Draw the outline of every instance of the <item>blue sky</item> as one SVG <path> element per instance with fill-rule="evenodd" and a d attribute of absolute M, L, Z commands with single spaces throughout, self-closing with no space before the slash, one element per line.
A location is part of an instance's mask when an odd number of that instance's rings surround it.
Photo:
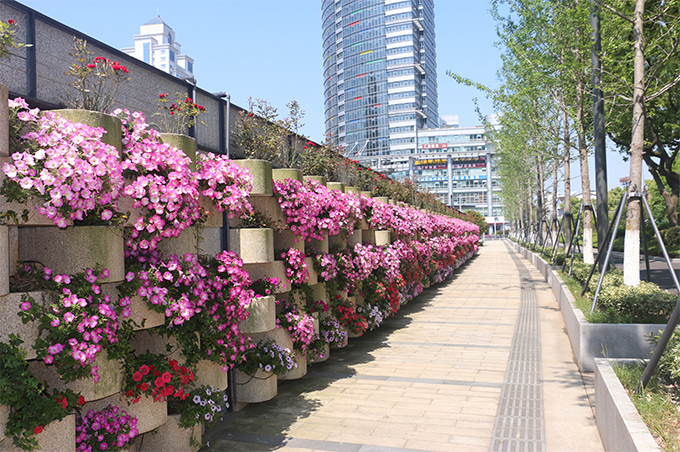
<path fill-rule="evenodd" d="M 228 91 L 234 103 L 247 108 L 247 97 L 266 99 L 284 115 L 288 101 L 297 100 L 306 112 L 302 132 L 317 142 L 323 141 L 324 129 L 321 29 L 321 0 L 19 0 L 23 4 L 116 48 L 130 47 L 141 25 L 156 16 L 158 10 L 162 19 L 174 30 L 183 52 L 195 60 L 194 71 L 200 87 L 211 92 Z M 488 12 L 489 0 L 435 0 L 439 115 L 458 115 L 461 126 L 480 125 L 472 98 L 478 98 L 482 115 L 492 113 L 492 104 L 474 89 L 459 85 L 446 75 L 447 69 L 492 87 L 498 87 L 496 72 L 500 65 L 500 52 L 494 45 L 496 38 L 494 22 Z M 628 167 L 616 153 L 610 153 L 608 160 L 610 187 L 617 186 L 619 178 L 628 174 Z M 578 174 L 577 168 L 572 168 L 572 174 Z"/>

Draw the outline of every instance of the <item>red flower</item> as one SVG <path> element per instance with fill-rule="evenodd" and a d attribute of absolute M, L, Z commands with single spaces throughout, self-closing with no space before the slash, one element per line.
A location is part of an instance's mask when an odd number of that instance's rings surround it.
<path fill-rule="evenodd" d="M 15 25 L 15 21 L 12 19 L 10 19 L 7 21 L 9 25 Z"/>
<path fill-rule="evenodd" d="M 159 93 L 159 98 L 163 98 L 167 97 L 168 94 L 166 93 L 161 93 L 160 95 Z M 145 367 L 147 366 L 142 366 Z"/>
<path fill-rule="evenodd" d="M 142 365 L 139 369 L 139 372 L 144 376 L 148 374 L 150 370 L 150 367 L 146 365 Z M 167 95 L 166 93 L 165 95 Z"/>
<path fill-rule="evenodd" d="M 192 101 L 192 99 L 187 97 L 184 102 L 187 103 L 193 102 Z"/>
<path fill-rule="evenodd" d="M 92 63 L 91 63 L 86 66 L 91 69 L 92 69 L 96 67 L 96 64 Z"/>
<path fill-rule="evenodd" d="M 133 380 L 136 382 L 137 382 L 141 381 L 142 377 L 142 374 L 139 372 L 135 372 L 133 376 Z"/>
<path fill-rule="evenodd" d="M 126 396 L 131 397 L 134 395 L 134 391 L 133 390 L 129 390 L 126 392 Z"/>
<path fill-rule="evenodd" d="M 161 375 L 160 371 L 154 370 L 153 372 L 154 376 L 158 377 L 159 376 Z"/>
<path fill-rule="evenodd" d="M 154 383 L 157 388 L 160 387 L 162 387 L 165 383 L 164 379 L 161 377 L 159 377 L 155 379 Z"/>
<path fill-rule="evenodd" d="M 43 431 L 43 427 L 41 426 L 36 426 L 34 430 L 34 434 L 36 434 L 36 435 L 42 432 Z"/>
<path fill-rule="evenodd" d="M 109 62 L 109 60 L 108 59 L 104 57 L 99 56 L 95 58 L 94 61 L 96 63 L 100 61 L 105 62 Z"/>
<path fill-rule="evenodd" d="M 146 391 L 148 390 L 148 384 L 146 383 L 142 383 L 140 386 L 141 391 L 145 392 Z"/>
<path fill-rule="evenodd" d="M 78 401 L 78 402 L 82 407 L 85 403 L 85 398 L 81 395 Z"/>
<path fill-rule="evenodd" d="M 138 396 L 138 397 L 134 399 L 132 403 L 135 404 L 139 402 L 141 398 L 141 396 Z"/>

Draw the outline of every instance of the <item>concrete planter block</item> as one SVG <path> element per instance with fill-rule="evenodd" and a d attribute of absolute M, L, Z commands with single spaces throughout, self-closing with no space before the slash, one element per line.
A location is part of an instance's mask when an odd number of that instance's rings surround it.
<path fill-rule="evenodd" d="M 369 224 L 366 219 L 362 219 L 356 224 L 356 228 L 360 230 L 367 230 L 370 228 Z"/>
<path fill-rule="evenodd" d="M 388 204 L 393 205 L 397 204 L 396 203 L 396 201 L 394 199 L 390 198 L 388 200 Z"/>
<path fill-rule="evenodd" d="M 147 301 L 138 296 L 131 297 L 131 305 L 130 303 L 131 312 L 129 318 L 139 326 L 135 327 L 135 331 L 139 331 L 148 329 L 163 325 L 165 322 L 165 313 L 157 312 L 149 308 Z"/>
<path fill-rule="evenodd" d="M 304 176 L 304 181 L 309 181 L 311 180 L 319 182 L 322 185 L 326 186 L 327 184 L 327 180 L 325 176 Z"/>
<path fill-rule="evenodd" d="M 372 198 L 372 191 L 360 191 L 360 195 L 368 198 Z"/>
<path fill-rule="evenodd" d="M 74 451 L 76 446 L 75 439 L 75 414 L 70 414 L 60 421 L 55 421 L 44 427 L 43 431 L 37 435 L 38 446 L 33 452 L 53 452 Z M 13 445 L 11 438 L 7 437 L 0 444 L 0 451 L 5 452 L 23 452 L 23 450 Z"/>
<path fill-rule="evenodd" d="M 221 364 L 216 363 L 206 360 L 200 360 L 198 363 L 195 378 L 195 385 L 197 386 L 204 385 L 213 386 L 221 391 L 227 389 L 228 385 L 228 374 Z"/>
<path fill-rule="evenodd" d="M 5 439 L 5 432 L 6 426 L 10 412 L 10 407 L 9 407 L 5 405 L 0 405 L 0 442 Z"/>
<path fill-rule="evenodd" d="M 353 339 L 351 338 L 356 338 L 361 337 L 361 334 L 357 334 L 351 331 L 348 327 L 344 326 L 343 329 L 347 332 L 348 338 Z"/>
<path fill-rule="evenodd" d="M 196 452 L 200 449 L 200 445 L 192 446 L 192 436 L 196 444 L 201 444 L 202 438 L 202 428 L 200 424 L 189 429 L 186 429 L 179 426 L 180 414 L 174 414 L 168 416 L 166 423 L 158 427 L 156 432 L 137 437 L 130 447 L 130 450 L 145 452 Z"/>
<path fill-rule="evenodd" d="M 0 298 L 0 317 L 2 320 L 0 323 L 0 341 L 5 342 L 9 342 L 9 334 L 13 333 L 19 335 L 24 342 L 20 348 L 26 352 L 26 359 L 36 359 L 36 353 L 32 346 L 38 338 L 38 332 L 39 322 L 35 321 L 24 324 L 17 313 L 21 311 L 20 306 L 24 293 L 11 293 Z M 40 305 L 44 304 L 48 295 L 43 292 L 29 292 L 28 295 L 34 299 L 36 304 Z"/>
<path fill-rule="evenodd" d="M 320 328 L 319 313 L 317 312 L 312 313 L 312 315 L 314 319 L 313 323 L 314 327 L 314 334 L 319 335 L 320 333 Z"/>
<path fill-rule="evenodd" d="M 156 354 L 166 355 L 171 359 L 177 360 L 180 364 L 184 364 L 186 360 L 182 355 L 182 350 L 177 340 L 173 337 L 166 338 L 159 335 L 152 329 L 137 332 L 132 338 L 131 343 L 137 355 L 143 354 L 149 352 Z M 167 348 L 168 343 L 171 347 L 172 352 L 168 355 Z"/>
<path fill-rule="evenodd" d="M 160 137 L 163 142 L 183 151 L 193 162 L 191 166 L 192 170 L 196 170 L 196 165 L 197 157 L 196 153 L 197 147 L 197 143 L 195 139 L 184 134 L 168 133 L 159 133 Z"/>
<path fill-rule="evenodd" d="M 329 344 L 326 343 L 324 346 L 323 355 L 310 361 L 310 364 L 323 362 L 329 359 L 330 355 L 330 348 Z"/>
<path fill-rule="evenodd" d="M 356 296 L 352 295 L 354 296 L 348 296 L 347 299 L 352 306 L 356 308 L 357 304 Z"/>
<path fill-rule="evenodd" d="M 357 244 L 362 242 L 363 237 L 362 230 L 358 229 L 352 231 L 352 234 L 348 234 L 346 239 L 348 247 L 352 248 Z"/>
<path fill-rule="evenodd" d="M 272 167 L 271 162 L 265 160 L 253 159 L 246 159 L 242 160 L 235 160 L 234 162 L 243 168 L 247 169 L 253 177 L 252 188 L 250 192 L 251 196 L 270 196 L 273 194 L 272 187 Z"/>
<path fill-rule="evenodd" d="M 188 253 L 192 254 L 196 254 L 198 250 L 198 232 L 196 227 L 188 227 L 176 237 L 171 237 L 165 238 L 159 242 L 156 248 L 166 256 L 172 255 L 176 255 L 181 257 Z"/>
<path fill-rule="evenodd" d="M 9 156 L 9 119 L 8 96 L 8 87 L 0 82 L 0 155 L 1 157 L 5 157 Z"/>
<path fill-rule="evenodd" d="M 36 377 L 50 386 L 59 390 L 70 389 L 77 393 L 81 393 L 86 402 L 98 400 L 110 396 L 119 392 L 123 381 L 123 366 L 121 361 L 115 360 L 108 360 L 106 351 L 102 350 L 97 356 L 94 363 L 98 368 L 98 372 L 100 376 L 99 380 L 96 384 L 93 378 L 88 378 L 66 383 L 60 378 L 54 366 L 44 364 L 43 360 L 28 361 L 29 368 Z"/>
<path fill-rule="evenodd" d="M 118 151 L 120 156 L 122 148 L 122 125 L 121 121 L 118 117 L 96 111 L 67 109 L 53 110 L 55 113 L 72 122 L 78 122 L 93 127 L 102 127 L 106 132 L 102 138 L 102 142 L 114 146 Z"/>
<path fill-rule="evenodd" d="M 50 268 L 54 274 L 66 273 L 73 274 L 94 268 L 97 263 L 109 270 L 109 277 L 97 280 L 100 283 L 122 281 L 124 277 L 124 244 L 122 230 L 118 228 L 106 226 L 79 226 L 62 229 L 55 227 L 35 227 L 19 229 L 19 254 L 20 260 L 37 261 Z"/>
<path fill-rule="evenodd" d="M 132 403 L 134 398 L 125 396 L 123 393 L 117 393 L 108 397 L 95 401 L 86 403 L 81 410 L 84 415 L 91 409 L 98 411 L 104 409 L 109 405 L 116 406 L 130 415 L 136 417 L 138 420 L 137 428 L 140 434 L 150 431 L 166 423 L 168 417 L 167 412 L 167 401 L 154 401 L 154 398 L 146 395 L 141 397 L 138 403 Z"/>
<path fill-rule="evenodd" d="M 355 301 L 355 306 L 361 306 L 365 305 L 365 299 L 362 295 L 358 295 L 358 294 L 353 297 Z"/>
<path fill-rule="evenodd" d="M 376 231 L 373 229 L 369 229 L 367 230 L 362 230 L 362 243 L 367 244 L 375 245 L 376 241 L 375 234 Z"/>
<path fill-rule="evenodd" d="M 344 184 L 339 182 L 327 182 L 327 184 L 326 185 L 329 190 L 337 190 L 344 193 Z"/>
<path fill-rule="evenodd" d="M 205 227 L 199 229 L 198 236 L 198 248 L 199 255 L 213 257 L 221 252 L 222 242 L 222 229 L 219 227 Z"/>
<path fill-rule="evenodd" d="M 383 246 L 390 245 L 392 242 L 391 237 L 391 233 L 390 231 L 382 230 L 378 230 L 374 232 L 375 241 L 375 245 L 378 246 Z"/>
<path fill-rule="evenodd" d="M 266 337 L 267 338 L 273 339 L 276 344 L 293 352 L 294 348 L 291 336 L 287 329 L 277 327 L 275 329 L 263 334 L 262 338 Z M 251 336 L 254 341 L 255 337 Z"/>
<path fill-rule="evenodd" d="M 318 250 L 325 253 L 329 253 L 329 240 L 327 236 L 322 240 L 313 240 L 306 242 L 306 250 L 308 253 L 312 249 Z"/>
<path fill-rule="evenodd" d="M 636 409 L 628 394 L 616 375 L 612 366 L 617 360 L 613 360 L 601 358 L 595 358 L 595 418 L 605 451 L 661 451 Z"/>
<path fill-rule="evenodd" d="M 270 400 L 277 395 L 277 377 L 271 372 L 266 372 L 260 369 L 252 376 L 235 369 L 236 393 L 238 403 L 258 403 Z"/>
<path fill-rule="evenodd" d="M 278 380 L 283 380 L 281 381 L 290 380 L 295 380 L 299 379 L 303 377 L 307 374 L 307 359 L 303 356 L 294 356 L 293 358 L 297 366 L 285 374 L 277 376 Z"/>
<path fill-rule="evenodd" d="M 206 196 L 200 195 L 199 200 L 199 204 L 202 209 L 207 213 L 207 218 L 205 222 L 201 225 L 206 228 L 221 228 L 223 225 L 223 213 L 219 211 L 213 203 L 212 199 Z"/>
<path fill-rule="evenodd" d="M 303 183 L 303 174 L 301 170 L 292 168 L 287 168 L 283 169 L 272 169 L 272 179 L 275 181 L 279 181 L 284 182 L 288 179 L 296 180 Z"/>
<path fill-rule="evenodd" d="M 268 228 L 242 228 L 240 229 L 230 229 L 229 234 L 230 240 L 229 249 L 239 255 L 245 264 L 266 263 L 270 263 L 274 261 L 274 234 L 272 229 Z M 261 278 L 253 278 L 254 281 Z"/>
<path fill-rule="evenodd" d="M 387 204 L 389 203 L 389 198 L 387 197 L 374 197 L 375 201 L 380 202 Z"/>
<path fill-rule="evenodd" d="M 344 189 L 344 193 L 349 193 L 359 195 L 360 193 L 359 189 L 357 187 L 351 186 L 345 186 Z"/>
<path fill-rule="evenodd" d="M 239 324 L 240 330 L 247 334 L 256 333 L 263 333 L 272 330 L 276 328 L 276 304 L 274 296 L 265 296 L 267 297 L 254 298 L 247 309 L 249 314 L 246 320 Z"/>
<path fill-rule="evenodd" d="M 319 300 L 327 301 L 328 298 L 326 290 L 325 283 L 319 283 L 317 284 L 312 286 L 313 296 L 314 301 L 321 301 Z"/>
<path fill-rule="evenodd" d="M 273 196 L 267 197 L 261 196 L 263 197 L 251 197 L 249 200 L 254 210 L 270 218 L 284 227 L 286 224 L 286 219 L 284 216 L 278 201 L 278 198 Z"/>
<path fill-rule="evenodd" d="M 337 248 L 343 250 L 347 248 L 347 240 L 345 232 L 341 232 L 334 236 L 329 236 L 329 248 L 332 249 Z"/>
<path fill-rule="evenodd" d="M 309 275 L 309 279 L 308 284 L 311 285 L 316 285 L 318 282 L 318 273 L 314 269 L 313 262 L 313 258 L 309 257 L 306 257 L 305 260 L 307 267 Z"/>
<path fill-rule="evenodd" d="M 290 286 L 287 281 L 286 270 L 283 261 L 275 261 L 262 264 L 244 264 L 243 269 L 249 273 L 251 280 L 256 281 L 265 278 L 278 278 L 281 283 L 279 287 L 275 291 L 275 293 L 282 293 L 290 291 Z"/>
<path fill-rule="evenodd" d="M 287 250 L 293 248 L 298 250 L 304 252 L 305 247 L 305 243 L 304 239 L 300 236 L 296 235 L 289 229 L 282 230 L 284 231 L 274 233 L 274 250 Z"/>

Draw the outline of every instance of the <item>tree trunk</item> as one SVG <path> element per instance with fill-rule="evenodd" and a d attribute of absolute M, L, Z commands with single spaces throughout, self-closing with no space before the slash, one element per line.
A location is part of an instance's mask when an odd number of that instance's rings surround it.
<path fill-rule="evenodd" d="M 551 222 L 552 228 L 552 234 L 553 244 L 557 241 L 558 237 L 558 225 L 557 221 L 558 215 L 557 211 L 558 207 L 558 176 L 559 162 L 557 149 L 556 148 L 555 156 L 553 160 L 553 192 L 552 209 L 553 209 Z"/>
<path fill-rule="evenodd" d="M 577 132 L 579 153 L 579 157 L 581 178 L 582 204 L 587 204 L 592 205 L 590 188 L 588 158 L 588 149 L 586 143 L 586 129 L 584 109 L 584 83 L 582 79 L 579 79 L 577 85 L 577 124 L 578 128 Z M 583 259 L 586 264 L 594 264 L 593 245 L 593 213 L 591 208 L 584 208 L 582 210 L 583 236 Z"/>
<path fill-rule="evenodd" d="M 543 244 L 547 232 L 543 220 L 545 216 L 545 201 L 544 178 L 544 169 L 542 156 L 539 155 L 537 165 L 537 220 L 539 223 L 540 239 L 539 243 Z"/>
<path fill-rule="evenodd" d="M 636 0 L 635 6 L 633 32 L 634 44 L 634 79 L 632 127 L 630 157 L 630 182 L 629 193 L 640 193 L 642 189 L 642 159 L 644 143 L 645 108 L 644 77 L 643 20 L 645 0 Z M 638 286 L 640 281 L 640 226 L 641 202 L 640 198 L 630 198 L 628 205 L 624 246 L 624 284 L 630 286 Z"/>
<path fill-rule="evenodd" d="M 571 151 L 570 134 L 568 113 L 565 107 L 563 109 L 564 135 L 564 213 L 571 213 L 571 197 L 570 193 L 571 189 L 570 180 L 570 155 Z M 571 242 L 572 232 L 571 216 L 563 215 L 563 225 L 565 237 L 565 248 Z"/>

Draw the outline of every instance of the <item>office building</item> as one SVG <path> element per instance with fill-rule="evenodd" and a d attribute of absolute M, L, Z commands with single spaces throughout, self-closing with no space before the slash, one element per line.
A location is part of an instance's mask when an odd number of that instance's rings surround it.
<path fill-rule="evenodd" d="M 380 171 L 391 173 L 399 163 L 408 160 L 408 156 L 416 154 L 419 129 L 439 127 L 437 97 L 436 62 L 433 0 L 324 0 L 322 4 L 325 105 L 325 130 L 337 144 L 345 146 L 347 156 Z"/>
<path fill-rule="evenodd" d="M 140 34 L 134 36 L 134 47 L 126 48 L 120 50 L 159 69 L 180 78 L 184 79 L 193 77 L 193 59 L 188 56 L 181 53 L 181 45 L 175 40 L 175 32 L 159 16 L 140 26 Z"/>

